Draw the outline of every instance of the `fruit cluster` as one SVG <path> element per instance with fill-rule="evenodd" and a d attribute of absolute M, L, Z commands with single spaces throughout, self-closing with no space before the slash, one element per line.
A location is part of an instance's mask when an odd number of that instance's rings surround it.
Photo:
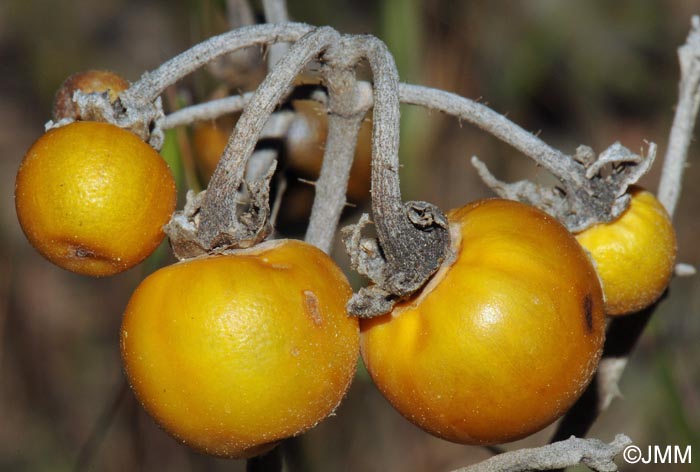
<path fill-rule="evenodd" d="M 272 240 L 249 248 L 185 260 L 156 271 L 142 282 L 127 305 L 121 332 L 121 352 L 128 380 L 142 405 L 166 431 L 197 450 L 225 457 L 250 457 L 271 449 L 277 442 L 312 428 L 336 409 L 352 381 L 359 353 L 378 388 L 402 415 L 430 433 L 449 440 L 469 444 L 495 444 L 519 439 L 543 428 L 565 413 L 582 393 L 596 370 L 605 337 L 606 315 L 617 316 L 640 310 L 658 299 L 669 283 L 675 256 L 675 236 L 667 213 L 650 193 L 634 187 L 629 208 L 616 220 L 572 235 L 556 219 L 529 205 L 498 199 L 476 201 L 449 213 L 451 255 L 420 292 L 400 302 L 389 314 L 359 321 L 345 312 L 352 291 L 343 273 L 325 253 L 310 245 L 296 240 Z M 172 176 L 158 153 L 135 135 L 112 124 L 84 121 L 68 99 L 76 89 L 86 93 L 107 93 L 115 103 L 126 82 L 111 75 L 88 74 L 90 81 L 70 79 L 60 92 L 54 118 L 76 120 L 47 132 L 28 151 L 17 174 L 15 196 L 18 219 L 30 243 L 50 261 L 72 272 L 102 277 L 129 269 L 145 259 L 163 239 L 163 226 L 175 211 L 176 191 Z M 299 161 L 322 143 L 300 143 Z M 314 121 L 318 114 L 300 105 L 299 118 Z"/>

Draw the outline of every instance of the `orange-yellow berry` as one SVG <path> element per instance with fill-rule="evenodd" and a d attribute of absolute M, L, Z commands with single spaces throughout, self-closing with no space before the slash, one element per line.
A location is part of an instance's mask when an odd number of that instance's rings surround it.
<path fill-rule="evenodd" d="M 23 231 L 32 245 L 50 261 L 63 268 L 77 273 L 94 276 L 106 276 L 127 270 L 145 259 L 165 237 L 162 228 L 175 209 L 176 191 L 173 178 L 167 165 L 158 153 L 132 133 L 111 124 L 79 121 L 47 132 L 35 142 L 27 152 L 18 171 L 15 190 L 16 212 Z"/>
<path fill-rule="evenodd" d="M 612 222 L 596 225 L 577 234 L 576 239 L 590 254 L 595 263 L 605 295 L 605 308 L 608 315 L 622 315 L 638 311 L 650 305 L 660 297 L 670 282 L 674 267 L 677 248 L 675 232 L 668 214 L 662 205 L 650 192 L 638 187 L 633 187 L 630 192 L 632 198 L 628 209 L 618 218 Z"/>
<path fill-rule="evenodd" d="M 485 200 L 468 205 L 448 214 L 456 259 L 445 264 L 422 291 L 411 299 L 397 305 L 391 313 L 361 322 L 361 346 L 363 359 L 378 388 L 402 415 L 428 432 L 451 441 L 468 444 L 490 444 L 507 442 L 522 438 L 547 426 L 567 411 L 583 392 L 595 372 L 603 347 L 605 323 L 601 288 L 591 262 L 573 236 L 555 219 L 532 207 L 508 200 Z"/>
<path fill-rule="evenodd" d="M 271 448 L 276 442 L 310 429 L 334 411 L 347 391 L 355 371 L 359 348 L 358 320 L 347 316 L 345 306 L 352 292 L 344 275 L 328 256 L 309 244 L 292 240 L 276 240 L 231 254 L 192 259 L 163 268 L 146 278 L 134 293 L 126 309 L 121 330 L 121 351 L 128 379 L 136 395 L 148 413 L 170 434 L 198 451 L 224 457 L 250 457 Z"/>

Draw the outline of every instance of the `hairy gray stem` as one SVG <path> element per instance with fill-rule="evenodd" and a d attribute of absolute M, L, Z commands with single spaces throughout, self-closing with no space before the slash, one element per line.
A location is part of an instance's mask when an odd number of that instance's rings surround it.
<path fill-rule="evenodd" d="M 251 91 L 240 95 L 231 96 L 224 98 L 189 106 L 176 111 L 164 117 L 161 123 L 162 130 L 169 129 L 181 126 L 185 126 L 200 121 L 212 120 L 228 114 L 235 113 L 242 111 L 254 95 Z"/>
<path fill-rule="evenodd" d="M 399 89 L 400 97 L 402 103 L 418 105 L 443 112 L 471 123 L 512 146 L 531 158 L 547 169 L 556 177 L 560 179 L 579 176 L 581 172 L 571 157 L 553 148 L 537 137 L 488 107 L 482 104 L 449 92 L 417 85 L 401 84 Z"/>
<path fill-rule="evenodd" d="M 626 193 L 627 188 L 648 171 L 655 157 L 655 145 L 651 142 L 646 156 L 636 155 L 617 142 L 597 156 L 588 146 L 579 146 L 572 157 L 552 148 L 532 134 L 524 130 L 500 114 L 476 102 L 449 92 L 412 85 L 401 85 L 401 101 L 436 109 L 472 123 L 519 150 L 552 173 L 561 182 L 561 188 L 546 188 L 527 181 L 512 183 L 499 182 L 488 170 L 485 164 L 473 156 L 472 161 L 485 183 L 502 198 L 517 200 L 536 206 L 556 217 L 572 232 L 579 232 L 597 223 L 610 221 L 616 218 L 627 208 L 629 197 Z M 607 166 L 612 170 L 607 174 L 600 172 Z"/>
<path fill-rule="evenodd" d="M 315 196 L 305 240 L 326 252 L 330 253 L 342 211 L 346 203 L 346 192 L 358 135 L 365 113 L 358 100 L 357 83 L 355 78 L 354 67 L 359 59 L 348 53 L 345 41 L 341 40 L 324 54 L 323 59 L 326 63 L 322 70 L 324 81 L 328 89 L 328 133 L 320 176 L 315 186 Z"/>
<path fill-rule="evenodd" d="M 162 129 L 168 129 L 191 124 L 198 121 L 212 120 L 228 114 L 241 112 L 253 96 L 253 92 L 247 92 L 240 95 L 234 95 L 185 107 L 165 116 L 161 122 Z M 356 99 L 358 103 L 357 107 L 365 113 L 372 107 L 373 101 L 372 85 L 368 82 L 362 81 L 357 81 Z M 328 98 L 324 89 L 320 87 L 312 92 L 308 98 L 325 105 L 328 103 Z"/>
<path fill-rule="evenodd" d="M 179 55 L 167 61 L 153 71 L 143 74 L 141 78 L 120 96 L 125 105 L 133 103 L 141 105 L 150 103 L 154 100 L 169 86 L 216 58 L 243 48 L 256 45 L 295 41 L 312 30 L 312 26 L 301 23 L 287 23 L 285 24 L 270 24 L 250 26 L 231 31 L 211 38 L 193 47 Z"/>
<path fill-rule="evenodd" d="M 383 259 L 383 263 L 369 262 L 364 266 L 374 268 L 374 273 L 366 273 L 376 285 L 361 290 L 351 300 L 348 306 L 349 311 L 358 316 L 375 316 L 388 311 L 396 300 L 410 295 L 422 287 L 447 256 L 450 244 L 447 219 L 438 208 L 425 202 L 402 202 L 399 181 L 399 78 L 394 60 L 384 43 L 373 36 L 354 36 L 350 40 L 354 50 L 369 62 L 374 81 L 374 96 L 371 185 L 372 189 L 372 209 L 378 237 L 379 249 L 372 251 L 371 258 Z M 352 247 L 353 243 L 361 243 L 358 232 L 350 230 L 345 233 L 346 244 L 351 250 L 362 251 L 361 247 Z"/>
<path fill-rule="evenodd" d="M 670 215 L 673 215 L 681 192 L 682 179 L 690 143 L 695 125 L 700 104 L 700 16 L 694 16 L 691 21 L 691 29 L 685 44 L 678 49 L 681 77 L 679 84 L 679 97 L 671 130 L 658 190 L 658 197 Z"/>
<path fill-rule="evenodd" d="M 156 149 L 160 149 L 163 142 L 163 132 L 161 124 L 164 118 L 160 96 L 168 87 L 190 73 L 224 55 L 250 46 L 275 43 L 281 41 L 295 41 L 313 29 L 311 26 L 298 23 L 289 23 L 280 25 L 264 25 L 244 27 L 212 38 L 199 44 L 169 60 L 153 71 L 144 73 L 131 87 L 120 94 L 119 98 L 114 104 L 109 101 L 106 94 L 75 92 L 73 100 L 84 119 L 110 123 L 133 132 Z M 62 120 L 56 123 L 51 121 L 46 124 L 47 129 L 67 125 L 71 120 Z"/>
<path fill-rule="evenodd" d="M 602 472 L 613 472 L 619 470 L 613 459 L 632 443 L 629 437 L 619 433 L 612 442 L 608 444 L 596 439 L 584 439 L 573 437 L 566 440 L 535 448 L 526 448 L 503 453 L 474 465 L 458 469 L 452 472 L 521 472 L 537 470 L 543 470 L 562 469 L 566 467 L 582 464 L 595 471 Z"/>
<path fill-rule="evenodd" d="M 211 179 L 201 210 L 199 233 L 201 242 L 211 248 L 222 245 L 235 244 L 227 230 L 236 220 L 237 203 L 235 199 L 243 181 L 243 173 L 265 123 L 292 84 L 294 79 L 304 66 L 338 38 L 338 33 L 330 27 L 322 27 L 312 31 L 298 40 L 286 55 L 267 76 L 256 92 L 241 116 L 219 164 Z"/>

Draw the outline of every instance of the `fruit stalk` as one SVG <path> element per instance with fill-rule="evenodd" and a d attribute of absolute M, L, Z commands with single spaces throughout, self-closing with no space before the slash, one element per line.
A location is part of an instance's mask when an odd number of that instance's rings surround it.
<path fill-rule="evenodd" d="M 152 102 L 163 93 L 166 88 L 220 56 L 234 52 L 247 47 L 274 43 L 295 41 L 314 29 L 312 26 L 301 23 L 286 23 L 284 24 L 268 24 L 243 27 L 211 38 L 198 44 L 177 56 L 167 61 L 155 70 L 146 73 L 121 96 L 126 104 L 145 105 Z"/>
<path fill-rule="evenodd" d="M 345 46 L 346 41 L 342 40 L 327 51 L 324 57 L 326 64 L 322 70 L 323 77 L 328 89 L 328 132 L 320 175 L 315 187 L 315 195 L 305 240 L 326 252 L 330 252 L 342 211 L 346 203 L 346 192 L 359 131 L 366 111 L 357 91 L 358 86 L 353 69 L 359 59 L 351 54 L 347 54 L 348 50 Z"/>
<path fill-rule="evenodd" d="M 212 177 L 201 210 L 201 221 L 199 229 L 199 238 L 204 247 L 213 248 L 219 246 L 236 245 L 239 203 L 236 198 L 243 182 L 247 161 L 252 154 L 260 134 L 266 122 L 304 66 L 337 39 L 338 33 L 330 27 L 321 27 L 309 33 L 296 42 L 287 55 L 279 61 L 257 90 L 238 121 L 236 128 Z M 263 208 L 257 211 L 269 212 L 269 209 Z M 264 205 L 270 206 L 265 200 Z"/>
<path fill-rule="evenodd" d="M 345 230 L 344 239 L 355 268 L 369 277 L 376 285 L 361 289 L 351 300 L 347 309 L 357 316 L 376 316 L 387 312 L 399 298 L 410 295 L 420 288 L 438 268 L 449 252 L 450 239 L 445 215 L 435 206 L 425 202 L 402 202 L 399 183 L 399 78 L 394 59 L 383 42 L 373 36 L 356 36 L 351 39 L 358 54 L 369 62 L 374 81 L 374 96 L 371 187 L 373 217 L 378 236 L 377 241 L 371 242 L 372 250 L 368 251 L 360 237 L 364 219 L 359 224 Z"/>
<path fill-rule="evenodd" d="M 686 164 L 688 151 L 700 104 L 700 16 L 694 16 L 691 21 L 691 29 L 685 44 L 678 49 L 681 74 L 681 79 L 679 85 L 679 97 L 671 130 L 658 191 L 658 198 L 672 217 L 681 192 L 682 176 Z"/>
<path fill-rule="evenodd" d="M 539 138 L 485 105 L 449 92 L 422 86 L 407 84 L 401 84 L 399 90 L 401 102 L 421 106 L 448 114 L 457 118 L 471 123 L 497 138 L 510 145 L 546 168 L 557 178 L 576 177 L 580 172 L 573 159 L 560 151 L 551 147 Z"/>
<path fill-rule="evenodd" d="M 631 438 L 619 433 L 612 442 L 608 444 L 596 439 L 584 439 L 572 437 L 566 440 L 537 448 L 526 448 L 503 453 L 472 466 L 458 469 L 452 472 L 493 472 L 500 471 L 521 472 L 535 470 L 549 470 L 583 464 L 595 471 L 602 472 L 611 472 L 619 470 L 613 459 L 632 443 Z"/>

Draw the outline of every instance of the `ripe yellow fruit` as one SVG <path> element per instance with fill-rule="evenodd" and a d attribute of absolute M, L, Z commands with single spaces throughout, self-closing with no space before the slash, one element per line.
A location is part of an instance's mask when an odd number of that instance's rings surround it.
<path fill-rule="evenodd" d="M 60 267 L 77 273 L 94 276 L 112 275 L 128 269 L 145 259 L 165 237 L 162 228 L 174 211 L 176 200 L 175 184 L 167 165 L 156 151 L 132 133 L 110 124 L 93 122 L 75 122 L 66 126 L 48 131 L 33 144 L 22 161 L 16 178 L 15 201 L 17 216 L 24 232 L 31 244 L 46 258 Z"/>
<path fill-rule="evenodd" d="M 602 352 L 605 326 L 601 288 L 592 264 L 572 235 L 552 217 L 532 207 L 506 200 L 485 200 L 468 205 L 448 214 L 457 259 L 442 267 L 420 294 L 396 306 L 392 313 L 361 322 L 361 351 L 367 368 L 379 389 L 399 412 L 415 424 L 438 437 L 465 444 L 494 444 L 520 439 L 547 426 L 570 408 L 591 380 Z"/>
<path fill-rule="evenodd" d="M 119 93 L 129 88 L 129 83 L 119 75 L 111 71 L 97 70 L 86 70 L 88 71 L 78 72 L 68 77 L 59 88 L 55 97 L 52 113 L 54 120 L 59 120 L 65 118 L 70 118 L 76 120 L 80 118 L 78 110 L 72 100 L 75 91 L 80 90 L 85 93 L 96 93 L 107 92 L 109 100 L 112 104 L 117 100 Z"/>
<path fill-rule="evenodd" d="M 328 256 L 313 246 L 295 240 L 276 240 L 230 254 L 192 259 L 163 268 L 146 278 L 134 293 L 125 312 L 121 333 L 122 359 L 132 388 L 145 409 L 167 432 L 198 451 L 224 457 L 249 457 L 265 451 L 282 439 L 304 432 L 332 413 L 344 396 L 354 375 L 359 351 L 359 330 L 357 320 L 347 316 L 345 306 L 352 292 L 344 275 Z"/>
<path fill-rule="evenodd" d="M 632 187 L 630 193 L 632 198 L 628 209 L 617 219 L 608 223 L 596 225 L 577 234 L 576 238 L 583 247 L 588 250 L 595 263 L 605 293 L 605 310 L 608 315 L 622 315 L 638 311 L 652 304 L 661 296 L 669 283 L 673 272 L 677 248 L 675 232 L 668 214 L 663 206 L 650 192 L 638 187 Z"/>

